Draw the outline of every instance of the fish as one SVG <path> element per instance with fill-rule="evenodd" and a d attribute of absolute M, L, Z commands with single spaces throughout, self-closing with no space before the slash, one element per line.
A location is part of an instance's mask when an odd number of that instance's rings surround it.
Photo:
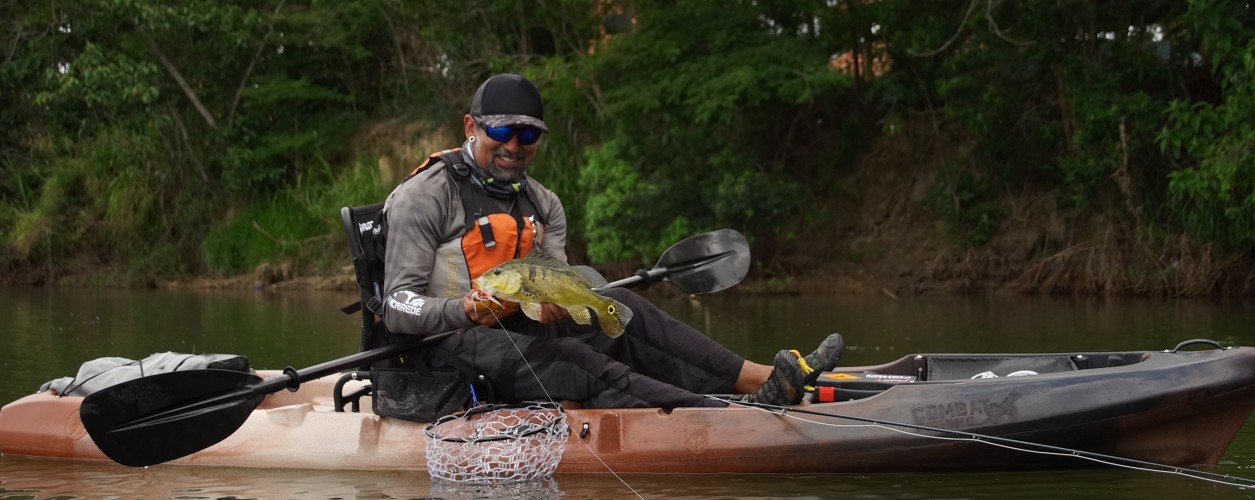
<path fill-rule="evenodd" d="M 591 325 L 593 311 L 602 331 L 612 338 L 620 336 L 632 318 L 632 310 L 618 301 L 595 292 L 592 288 L 606 285 L 606 280 L 598 273 L 588 266 L 573 266 L 556 259 L 541 257 L 528 257 L 507 261 L 492 268 L 474 280 L 475 286 L 495 299 L 516 302 L 527 317 L 537 321 L 540 317 L 541 303 L 547 302 L 559 305 L 568 311 L 572 319 L 581 325 Z"/>

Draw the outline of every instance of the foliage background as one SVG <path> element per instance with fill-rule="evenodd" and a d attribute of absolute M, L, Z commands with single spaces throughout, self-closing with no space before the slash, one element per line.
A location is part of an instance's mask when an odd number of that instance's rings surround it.
<path fill-rule="evenodd" d="M 748 234 L 754 246 L 755 275 L 767 290 L 801 290 L 803 277 L 847 277 L 874 270 L 893 291 L 972 290 L 999 287 L 1036 291 L 1202 295 L 1253 293 L 1255 233 L 1255 78 L 1255 10 L 1247 1 L 937 0 L 931 1 L 465 0 L 261 1 L 51 0 L 4 4 L 0 87 L 0 268 L 7 282 L 153 284 L 189 276 L 235 276 L 278 265 L 291 274 L 336 273 L 344 263 L 337 208 L 377 201 L 427 152 L 449 147 L 476 85 L 496 71 L 522 72 L 542 87 L 550 131 L 533 175 L 563 196 L 571 219 L 573 256 L 592 263 L 643 266 L 674 240 L 698 231 L 730 226 Z"/>

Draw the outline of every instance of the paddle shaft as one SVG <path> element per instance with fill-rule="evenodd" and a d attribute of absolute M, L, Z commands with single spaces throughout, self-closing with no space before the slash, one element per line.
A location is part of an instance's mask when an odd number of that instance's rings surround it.
<path fill-rule="evenodd" d="M 667 249 L 652 269 L 636 271 L 633 275 L 592 290 L 597 291 L 624 286 L 647 285 L 665 279 L 687 293 L 701 294 L 717 292 L 740 282 L 747 273 L 749 266 L 749 247 L 743 235 L 731 229 L 722 229 L 688 237 Z"/>
<path fill-rule="evenodd" d="M 639 270 L 632 276 L 611 282 L 601 287 L 594 288 L 595 292 L 606 289 L 652 283 L 670 274 L 668 268 L 655 268 L 647 271 L 643 269 Z"/>
<path fill-rule="evenodd" d="M 420 339 L 385 346 L 299 370 L 285 369 L 284 374 L 266 379 L 253 388 L 253 394 L 269 394 L 285 387 L 295 391 L 302 381 L 323 377 L 416 349 L 436 344 L 456 333 L 458 329 L 424 337 Z M 694 272 L 717 272 L 721 270 L 719 266 L 727 262 L 726 258 L 744 251 L 738 248 L 721 252 L 705 255 L 667 266 L 657 266 L 650 270 L 639 270 L 632 276 L 609 283 L 593 290 L 599 291 L 614 288 L 627 287 L 651 283 L 679 273 Z M 671 253 L 678 250 L 674 247 L 665 252 L 660 261 L 665 261 Z"/>
<path fill-rule="evenodd" d="M 251 389 L 253 394 L 269 394 L 285 388 L 296 392 L 301 382 L 319 378 L 371 363 L 420 348 L 436 344 L 448 338 L 461 330 L 453 330 L 388 345 L 298 370 L 289 367 L 285 369 L 283 374 L 266 378 Z"/>
<path fill-rule="evenodd" d="M 295 392 L 303 381 L 315 379 L 341 372 L 359 365 L 369 363 L 438 343 L 460 331 L 454 330 L 385 346 L 298 370 L 289 367 L 284 369 L 282 374 L 266 378 L 253 385 L 203 399 L 183 406 L 179 406 L 134 420 L 116 429 L 122 430 L 131 429 L 179 418 L 183 414 L 191 412 L 209 412 L 221 406 L 228 406 L 239 400 L 255 396 L 263 396 L 285 389 Z"/>
<path fill-rule="evenodd" d="M 633 275 L 607 284 L 593 290 L 603 290 L 612 288 L 632 286 L 652 283 L 672 275 L 696 269 L 710 262 L 716 261 L 734 253 L 730 251 L 670 266 L 655 267 L 649 270 L 640 269 Z"/>
<path fill-rule="evenodd" d="M 117 431 L 126 431 L 169 422 L 177 424 L 178 420 L 187 414 L 202 414 L 216 411 L 221 408 L 227 408 L 247 399 L 264 396 L 285 389 L 296 392 L 303 381 L 319 378 L 425 347 L 431 346 L 443 341 L 462 330 L 453 330 L 372 349 L 298 370 L 288 367 L 284 369 L 282 374 L 269 377 L 259 382 L 224 393 L 211 396 L 186 404 L 151 413 L 113 428 Z M 641 281 L 639 280 L 621 280 L 604 288 L 612 288 Z M 664 268 L 658 275 L 668 274 Z"/>
<path fill-rule="evenodd" d="M 267 395 L 285 389 L 296 392 L 302 382 L 326 376 L 442 342 L 462 330 L 454 330 L 384 346 L 298 370 L 288 367 L 279 375 L 261 379 L 252 374 L 225 370 L 193 370 L 169 372 L 120 383 L 87 396 L 80 409 L 80 418 L 93 440 L 105 455 L 124 465 L 145 466 L 180 458 L 213 445 L 228 437 L 242 425 Z M 674 245 L 665 252 L 653 270 L 638 272 L 635 276 L 603 286 L 601 290 L 666 279 L 689 293 L 709 293 L 723 289 L 740 281 L 748 267 L 749 249 L 740 233 L 726 229 L 693 236 Z"/>
<path fill-rule="evenodd" d="M 734 262 L 733 257 L 748 257 L 748 248 L 744 244 L 744 237 L 732 230 L 726 229 L 688 237 L 667 249 L 659 259 L 659 264 L 650 270 L 639 270 L 632 276 L 612 282 L 594 289 L 596 291 L 647 284 L 675 275 L 688 273 L 697 277 L 707 274 L 731 274 L 739 282 L 744 275 L 746 261 Z M 436 344 L 456 333 L 455 330 L 424 337 L 420 339 L 385 346 L 299 370 L 287 367 L 282 375 L 267 378 L 252 388 L 252 394 L 268 394 L 284 388 L 295 391 L 302 381 L 323 377 L 416 349 Z M 691 293 L 704 293 L 718 291 L 713 289 L 701 289 L 702 283 L 697 290 L 685 289 Z M 722 286 L 712 281 L 709 286 Z M 712 241 L 720 243 L 712 247 Z"/>

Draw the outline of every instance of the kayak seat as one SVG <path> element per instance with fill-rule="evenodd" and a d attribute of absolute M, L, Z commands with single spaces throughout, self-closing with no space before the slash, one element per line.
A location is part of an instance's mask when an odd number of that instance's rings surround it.
<path fill-rule="evenodd" d="M 496 402 L 495 390 L 490 380 L 453 356 L 437 348 L 428 348 L 405 353 L 385 359 L 344 374 L 335 389 L 333 396 L 337 412 L 350 404 L 355 411 L 360 409 L 360 398 L 370 395 L 375 414 L 408 419 L 433 420 L 469 398 L 463 396 L 463 392 L 474 394 L 479 401 Z M 389 332 L 382 321 L 384 290 L 384 259 L 387 234 L 382 202 L 361 206 L 346 206 L 341 208 L 341 217 L 361 299 L 340 309 L 347 314 L 361 313 L 360 352 L 396 343 L 406 336 Z M 341 394 L 346 381 L 367 379 L 370 383 L 349 394 Z M 444 371 L 428 371 L 432 356 L 439 358 L 448 369 Z"/>
<path fill-rule="evenodd" d="M 1004 377 L 1014 374 L 1020 375 L 1064 372 L 1077 370 L 1078 368 L 1071 357 L 1066 355 L 1050 356 L 990 356 L 973 355 L 969 356 L 940 356 L 927 358 L 925 380 L 931 381 L 969 379 L 976 377 L 985 378 Z"/>
<path fill-rule="evenodd" d="M 383 232 L 383 202 L 357 207 L 346 206 L 341 209 L 341 218 L 346 234 L 357 285 L 360 293 L 360 302 L 341 308 L 347 315 L 360 311 L 362 315 L 362 325 L 360 351 L 372 349 L 372 339 L 376 334 L 376 323 L 382 312 L 383 267 L 384 245 L 386 236 Z"/>
<path fill-rule="evenodd" d="M 357 286 L 360 293 L 360 300 L 340 309 L 346 314 L 361 313 L 359 353 L 375 348 L 376 339 L 382 334 L 382 323 L 379 319 L 382 305 L 384 235 L 383 230 L 383 202 L 358 207 L 346 206 L 341 208 L 341 219 L 346 235 Z M 360 411 L 360 399 L 373 393 L 371 385 L 362 386 L 350 394 L 343 394 L 344 384 L 350 380 L 369 380 L 370 366 L 365 365 L 343 374 L 333 389 L 333 398 L 336 412 L 343 412 L 346 405 L 351 405 L 352 411 Z"/>

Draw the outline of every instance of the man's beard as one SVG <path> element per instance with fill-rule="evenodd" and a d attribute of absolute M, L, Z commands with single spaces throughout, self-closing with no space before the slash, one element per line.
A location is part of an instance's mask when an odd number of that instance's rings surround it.
<path fill-rule="evenodd" d="M 490 158 L 482 167 L 488 175 L 496 181 L 511 182 L 515 182 L 524 179 L 526 175 L 527 164 L 523 163 L 519 167 L 511 168 L 507 168 L 499 166 Z M 493 151 L 493 158 L 500 156 L 507 159 L 513 159 L 522 160 L 526 158 L 526 154 L 522 152 L 512 154 L 503 149 Z"/>

